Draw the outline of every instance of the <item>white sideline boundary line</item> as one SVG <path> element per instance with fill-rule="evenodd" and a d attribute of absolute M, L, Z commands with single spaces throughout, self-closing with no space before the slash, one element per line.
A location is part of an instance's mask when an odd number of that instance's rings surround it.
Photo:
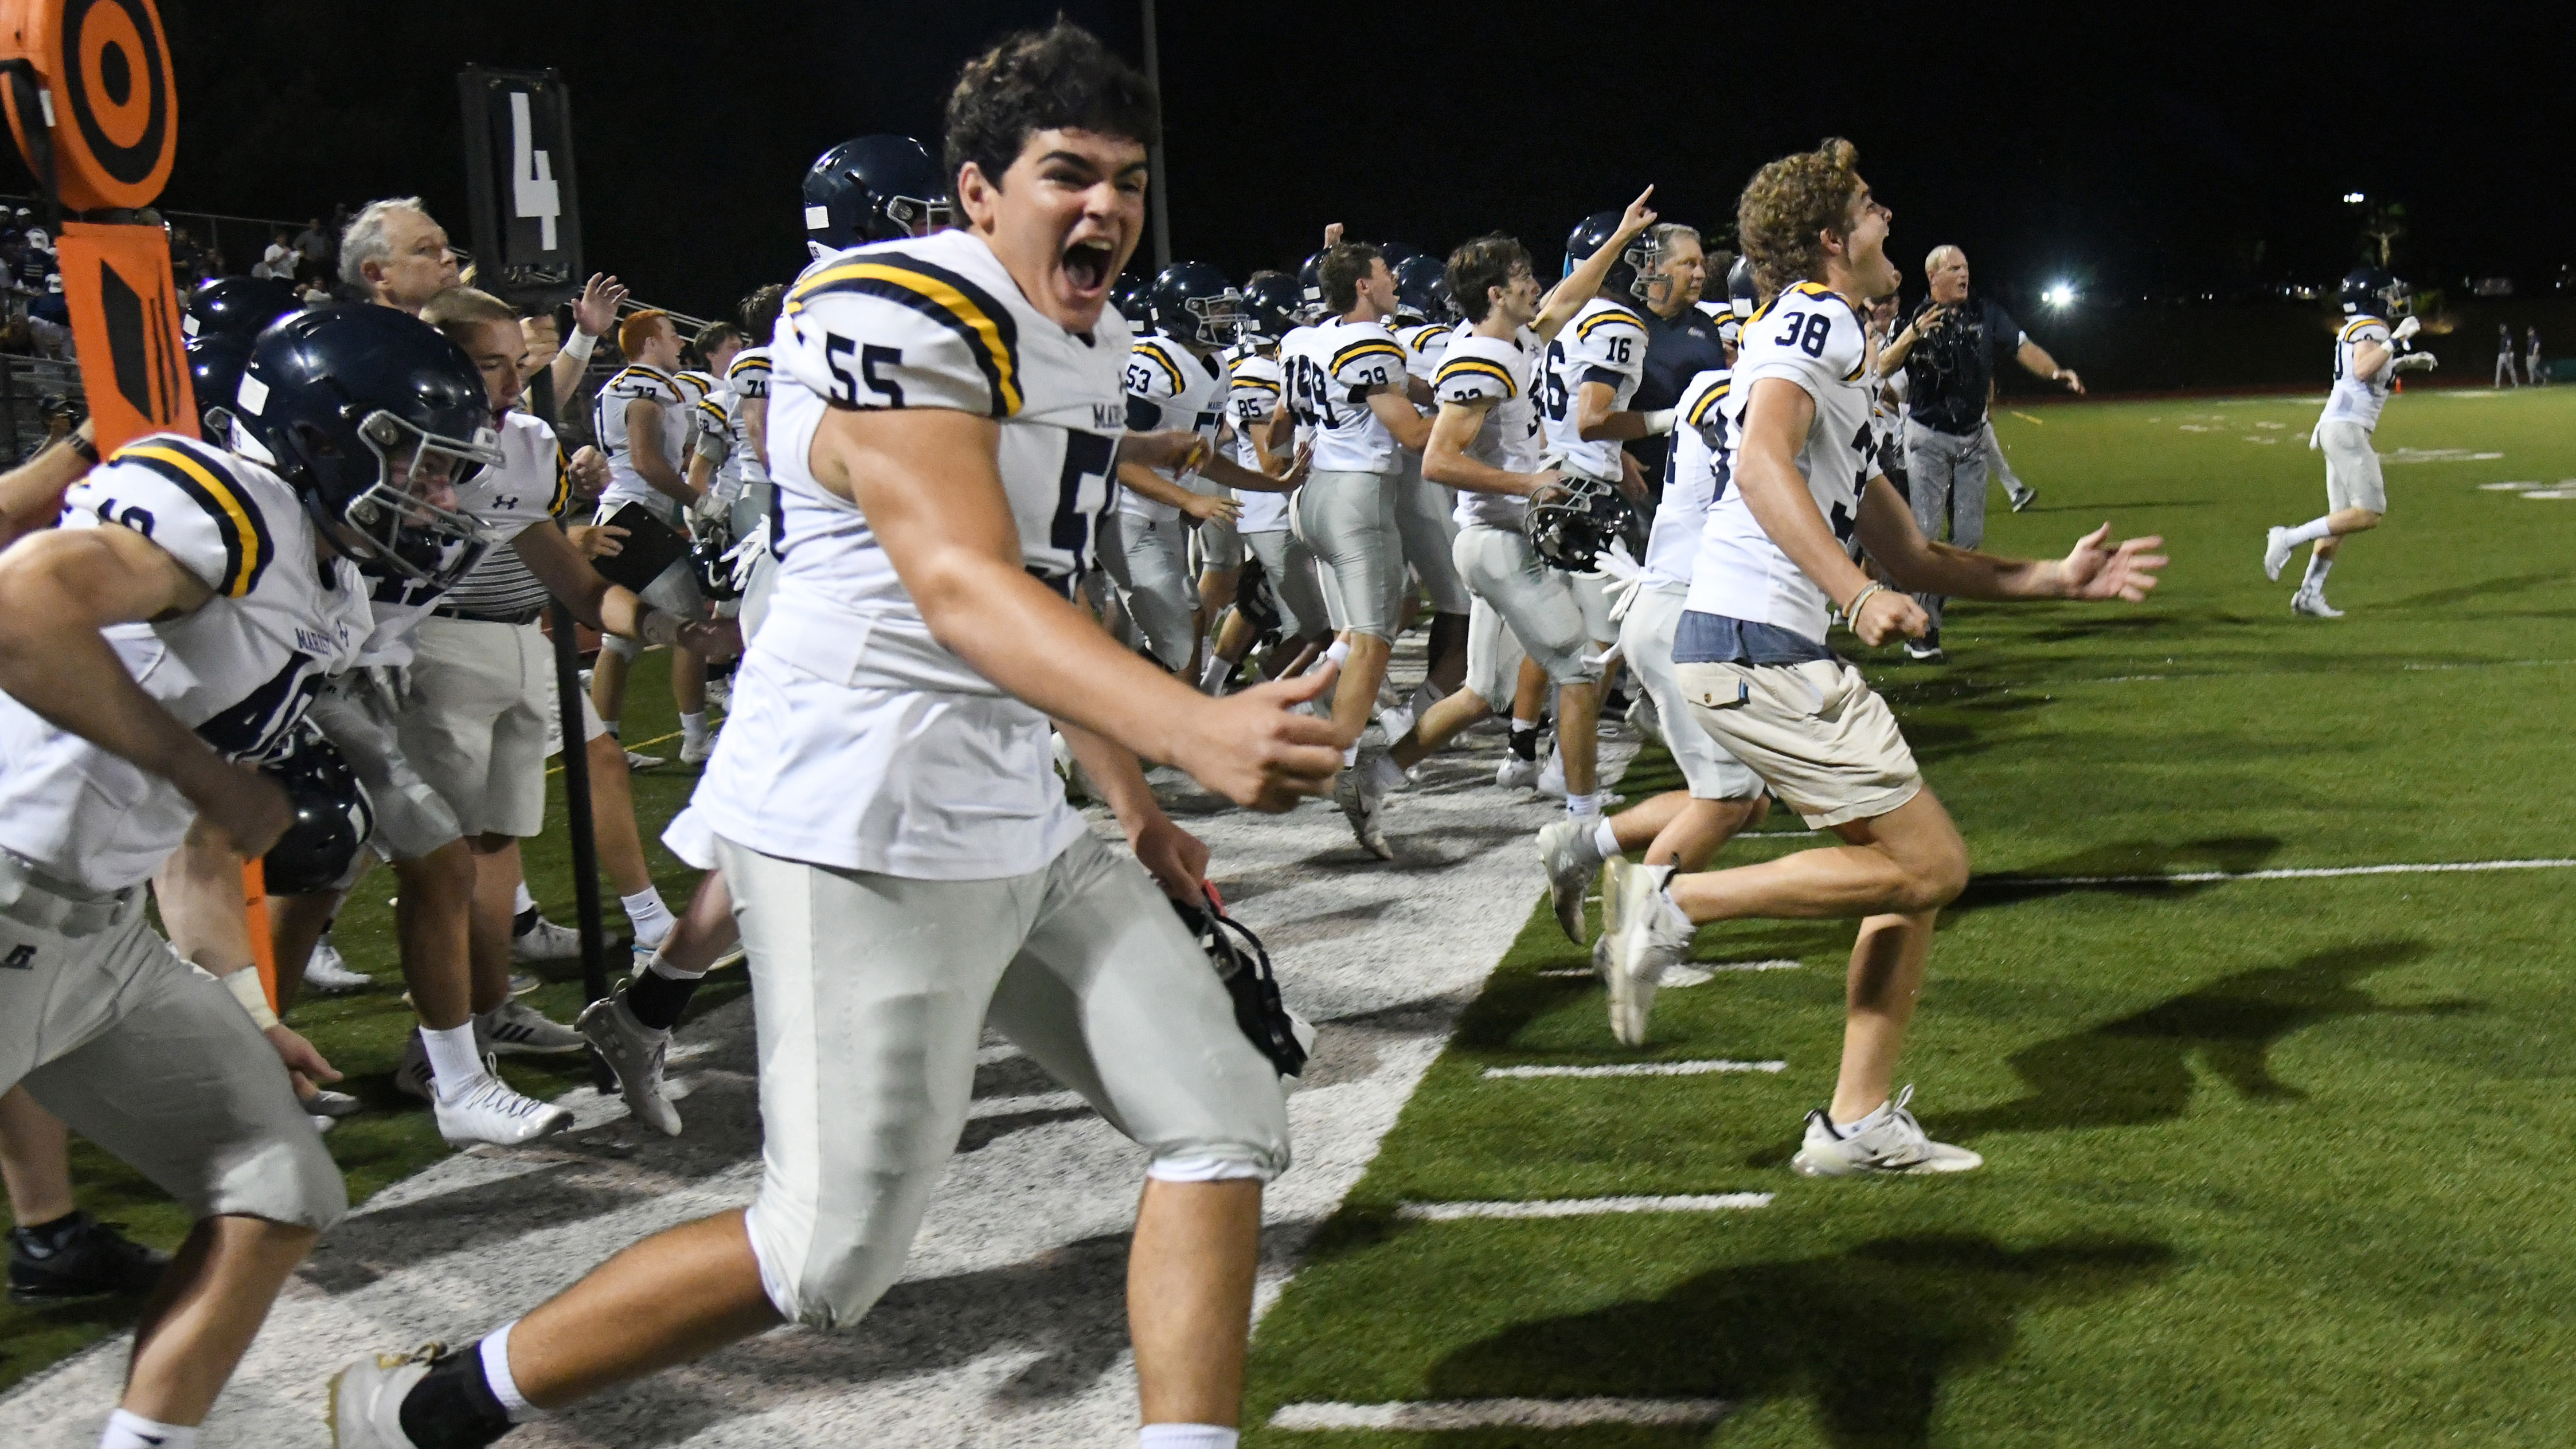
<path fill-rule="evenodd" d="M 1756 961 L 1726 962 L 1689 961 L 1682 964 L 1696 969 L 1714 972 L 1753 972 L 1803 969 L 1803 962 L 1787 959 L 1769 959 Z M 1597 973 L 1587 968 L 1551 968 L 1532 973 L 1540 978 L 1555 979 L 1596 978 Z"/>
<path fill-rule="evenodd" d="M 1551 1200 L 1438 1202 L 1408 1202 L 1398 1205 L 1397 1218 L 1418 1221 L 1448 1221 L 1472 1219 L 1546 1219 L 1601 1215 L 1647 1213 L 1687 1213 L 1760 1209 L 1771 1205 L 1774 1195 L 1766 1191 L 1719 1194 L 1660 1196 L 1621 1196 Z"/>
<path fill-rule="evenodd" d="M 1785 1060 L 1745 1061 L 1719 1059 L 1656 1063 L 1635 1063 L 1587 1066 L 1513 1066 L 1488 1068 L 1481 1074 L 1484 1079 L 1599 1078 L 1655 1076 L 1684 1076 L 1717 1073 L 1779 1073 L 1785 1070 Z"/>
<path fill-rule="evenodd" d="M 1511 1398 L 1359 1404 L 1336 1402 L 1310 1402 L 1282 1405 L 1268 1421 L 1271 1428 L 1295 1431 L 1372 1430 L 1448 1431 L 1491 1427 L 1554 1429 L 1606 1424 L 1657 1426 L 1680 1426 L 1717 1422 L 1731 1410 L 1730 1402 L 1710 1399 L 1628 1399 L 1603 1397 L 1570 1399 Z"/>
<path fill-rule="evenodd" d="M 1971 883 L 1992 889 L 2027 886 L 2107 885 L 2201 883 L 2264 880 L 2313 879 L 2408 874 L 2468 873 L 2576 868 L 2576 858 L 2540 858 L 2530 859 L 2432 863 L 2399 863 L 2361 866 L 2269 869 L 2243 872 L 2211 871 L 2129 875 L 2050 877 L 1988 877 Z"/>

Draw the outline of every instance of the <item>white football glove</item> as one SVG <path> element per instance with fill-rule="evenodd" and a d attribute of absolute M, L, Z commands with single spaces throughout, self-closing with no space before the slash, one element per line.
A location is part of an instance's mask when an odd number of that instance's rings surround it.
<path fill-rule="evenodd" d="M 2402 319 L 2392 330 L 2392 341 L 2404 341 L 2418 334 L 2421 329 L 2420 319 L 2411 315 Z"/>
<path fill-rule="evenodd" d="M 1646 434 L 1650 436 L 1659 436 L 1671 433 L 1677 413 L 1676 409 L 1661 409 L 1643 412 L 1643 417 Z"/>
<path fill-rule="evenodd" d="M 2438 357 L 2428 352 L 2402 354 L 2396 359 L 2395 368 L 2399 371 L 2429 371 L 2438 366 Z"/>

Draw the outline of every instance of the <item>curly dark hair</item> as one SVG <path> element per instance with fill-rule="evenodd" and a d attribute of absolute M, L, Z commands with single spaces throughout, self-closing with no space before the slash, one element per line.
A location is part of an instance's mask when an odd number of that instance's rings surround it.
<path fill-rule="evenodd" d="M 1762 167 L 1744 189 L 1739 202 L 1738 229 L 1743 252 L 1753 262 L 1759 291 L 1767 299 L 1798 280 L 1821 280 L 1823 261 L 1820 232 L 1843 232 L 1851 226 L 1851 210 L 1864 185 L 1856 173 L 1856 148 L 1848 140 L 1829 136 L 1816 150 L 1780 158 Z"/>
<path fill-rule="evenodd" d="M 1526 246 L 1508 234 L 1497 232 L 1471 239 L 1451 252 L 1445 267 L 1445 279 L 1456 304 L 1470 323 L 1483 323 L 1490 311 L 1490 288 L 1509 288 L 1514 272 L 1534 267 Z"/>
<path fill-rule="evenodd" d="M 965 64 L 950 95 L 945 112 L 944 159 L 953 183 L 965 164 L 972 161 L 995 187 L 1035 133 L 1053 129 L 1074 129 L 1153 144 L 1157 97 L 1144 76 L 1083 28 L 1061 18 L 1047 30 L 1016 32 Z"/>
<path fill-rule="evenodd" d="M 737 310 L 737 319 L 751 347 L 768 346 L 773 336 L 782 309 L 786 287 L 772 283 L 759 288 L 742 299 Z"/>

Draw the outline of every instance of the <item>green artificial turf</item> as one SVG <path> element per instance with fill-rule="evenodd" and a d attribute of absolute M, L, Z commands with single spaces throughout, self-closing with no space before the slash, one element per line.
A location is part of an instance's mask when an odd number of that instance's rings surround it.
<path fill-rule="evenodd" d="M 379 981 L 374 991 L 339 997 L 308 996 L 286 1016 L 348 1077 L 337 1088 L 361 1096 L 369 1110 L 341 1122 L 325 1139 L 345 1175 L 353 1204 L 448 1154 L 425 1103 L 395 1091 L 391 1078 L 414 1018 L 403 1000 L 389 902 L 398 889 L 392 871 L 379 866 L 353 890 L 335 926 L 335 940 L 352 966 Z M 0 1303 L 0 1390 L 132 1321 L 139 1299 L 105 1299 L 41 1308 Z M 129 1168 L 81 1139 L 73 1140 L 72 1165 L 79 1205 L 101 1219 L 124 1222 L 137 1240 L 173 1248 L 187 1232 L 185 1213 Z M 644 749 L 671 762 L 633 776 L 636 809 L 656 882 L 676 911 L 684 904 L 697 875 L 660 846 L 660 827 L 685 803 L 698 773 L 677 763 L 675 737 Z M 550 918 L 569 927 L 577 921 L 559 774 L 551 775 L 547 833 L 523 846 L 529 886 Z M 625 736 L 640 744 L 678 728 L 669 690 L 667 653 L 656 649 L 641 656 L 630 684 Z M 502 1074 L 514 1087 L 544 1099 L 589 1081 L 587 1054 L 561 1057 L 502 1057 Z M 571 1022 L 584 1000 L 578 959 L 533 967 L 548 983 L 526 1000 L 558 1021 Z M 713 976 L 692 1010 L 719 1005 L 744 990 L 741 972 Z M 605 923 L 614 949 L 626 926 L 613 890 L 602 878 Z M 611 973 L 625 969 L 621 953 L 612 948 Z"/>
<path fill-rule="evenodd" d="M 1979 882 L 1944 918 L 1904 1070 L 1928 1129 L 1987 1154 L 1983 1172 L 1939 1181 L 1809 1182 L 1785 1170 L 1804 1114 L 1831 1090 L 1849 926 L 1769 923 L 1702 930 L 1697 958 L 1802 962 L 1661 995 L 1646 1049 L 1617 1047 L 1594 982 L 1537 973 L 1587 964 L 1539 908 L 1255 1341 L 1247 1421 L 1252 1445 L 1375 1446 L 1435 1437 L 1462 1445 L 2147 1446 L 2566 1445 L 2576 1433 L 2576 1265 L 2562 1227 L 2576 1189 L 2570 870 L 2115 887 L 2033 886 L 2041 878 L 2576 856 L 2568 767 L 2576 664 L 2576 503 L 2481 484 L 2553 485 L 2576 473 L 2576 391 L 2500 397 L 2413 393 L 2391 403 L 2379 447 L 2503 455 L 2389 465 L 2390 520 L 2349 545 L 2328 589 L 2346 620 L 2297 620 L 2259 569 L 2264 527 L 2324 512 L 2321 457 L 2303 447 L 2314 399 L 2060 406 L 2000 423 L 2037 506 L 1991 522 L 1997 550 L 2054 554 L 2095 523 L 2166 536 L 2175 560 L 2153 602 L 2137 607 L 1953 605 L 1946 667 L 1866 660 L 1971 846 Z M 1740 1406 L 1716 1427 L 1294 1433 L 1261 1427 L 1283 1403 L 1594 1397 L 1719 1398 Z M 1761 1210 L 1518 1221 L 1398 1221 L 1400 1202 L 1773 1192 Z M 1489 1065 L 1720 1058 L 1787 1061 L 1781 1074 L 1486 1081 Z M 1766 859 L 1816 838 L 1773 834 L 1732 844 L 1720 864 Z M 1671 780 L 1646 761 L 1623 788 L 1632 800 Z"/>

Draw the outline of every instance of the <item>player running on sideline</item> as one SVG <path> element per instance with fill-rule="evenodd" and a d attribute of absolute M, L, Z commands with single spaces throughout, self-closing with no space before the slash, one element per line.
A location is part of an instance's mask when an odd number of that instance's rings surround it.
<path fill-rule="evenodd" d="M 2391 325 L 2387 318 L 2407 308 L 2407 286 L 2385 271 L 2370 267 L 2349 273 L 2341 285 L 2341 305 L 2346 319 L 2336 341 L 2334 378 L 2329 400 L 2311 436 L 2311 447 L 2323 448 L 2327 465 L 2328 513 L 2295 527 L 2273 526 L 2268 532 L 2264 558 L 2266 577 L 2276 581 L 2299 544 L 2312 544 L 2310 561 L 2290 604 L 2297 615 L 2330 619 L 2344 615 L 2325 600 L 2324 585 L 2345 536 L 2375 528 L 2388 510 L 2381 463 L 2372 443 L 2375 427 L 2399 372 L 2436 367 L 2434 355 L 2402 350 L 2421 325 L 2411 314 Z"/>
<path fill-rule="evenodd" d="M 1861 307 L 1899 284 L 1884 250 L 1891 215 L 1854 171 L 1854 147 L 1839 138 L 1763 166 L 1739 201 L 1739 235 L 1771 300 L 1745 324 L 1731 387 L 1734 483 L 1710 508 L 1673 654 L 1691 717 L 1815 828 L 1832 830 L 1843 842 L 1755 865 L 1694 875 L 1614 859 L 1603 888 L 1611 1023 L 1620 1042 L 1641 1045 L 1656 985 L 1687 951 L 1697 924 L 1721 920 L 1862 917 L 1851 960 L 1842 1064 L 1829 1108 L 1810 1113 L 1795 1168 L 1806 1175 L 1972 1170 L 1978 1154 L 1929 1140 L 1892 1087 L 1897 1055 L 1923 979 L 1936 916 L 1968 881 L 1967 847 L 1923 779 L 1887 705 L 1826 644 L 1829 610 L 1841 613 L 1865 645 L 1922 634 L 1930 620 L 1903 588 L 1982 599 L 2142 599 L 2156 582 L 2155 537 L 2111 545 L 2107 523 L 2055 563 L 2014 560 L 1928 542 L 1869 454 L 1871 388 Z M 1872 582 L 1855 560 L 1855 540 L 1895 584 Z"/>
<path fill-rule="evenodd" d="M 1124 437 L 1128 329 L 1104 304 L 1141 231 L 1153 97 L 1140 75 L 1062 21 L 971 60 L 949 101 L 947 148 L 967 228 L 847 251 L 799 281 L 774 346 L 769 456 L 781 508 L 779 580 L 695 807 L 715 832 L 755 981 L 767 1171 L 755 1204 L 654 1236 L 459 1354 L 361 1357 L 332 1380 L 331 1418 L 343 1449 L 471 1449 L 533 1417 L 787 1321 L 848 1327 L 894 1282 L 969 1107 L 978 1039 L 987 1018 L 1153 1153 L 1131 1252 L 1129 1312 L 1148 1444 L 1230 1449 L 1236 1432 L 1264 1182 L 1288 1165 L 1286 1110 L 1274 1063 L 1248 1040 L 1210 963 L 1157 890 L 1198 893 L 1207 851 L 1156 808 L 1133 751 L 1178 766 L 1236 803 L 1276 810 L 1324 789 L 1337 761 L 1328 724 L 1290 709 L 1330 683 L 1330 672 L 1212 700 L 1119 647 L 1069 600 L 1119 458 L 1177 462 L 1204 446 L 1193 433 Z M 1137 859 L 1114 856 L 1067 806 L 1050 762 L 1050 714 L 1127 827 Z"/>

